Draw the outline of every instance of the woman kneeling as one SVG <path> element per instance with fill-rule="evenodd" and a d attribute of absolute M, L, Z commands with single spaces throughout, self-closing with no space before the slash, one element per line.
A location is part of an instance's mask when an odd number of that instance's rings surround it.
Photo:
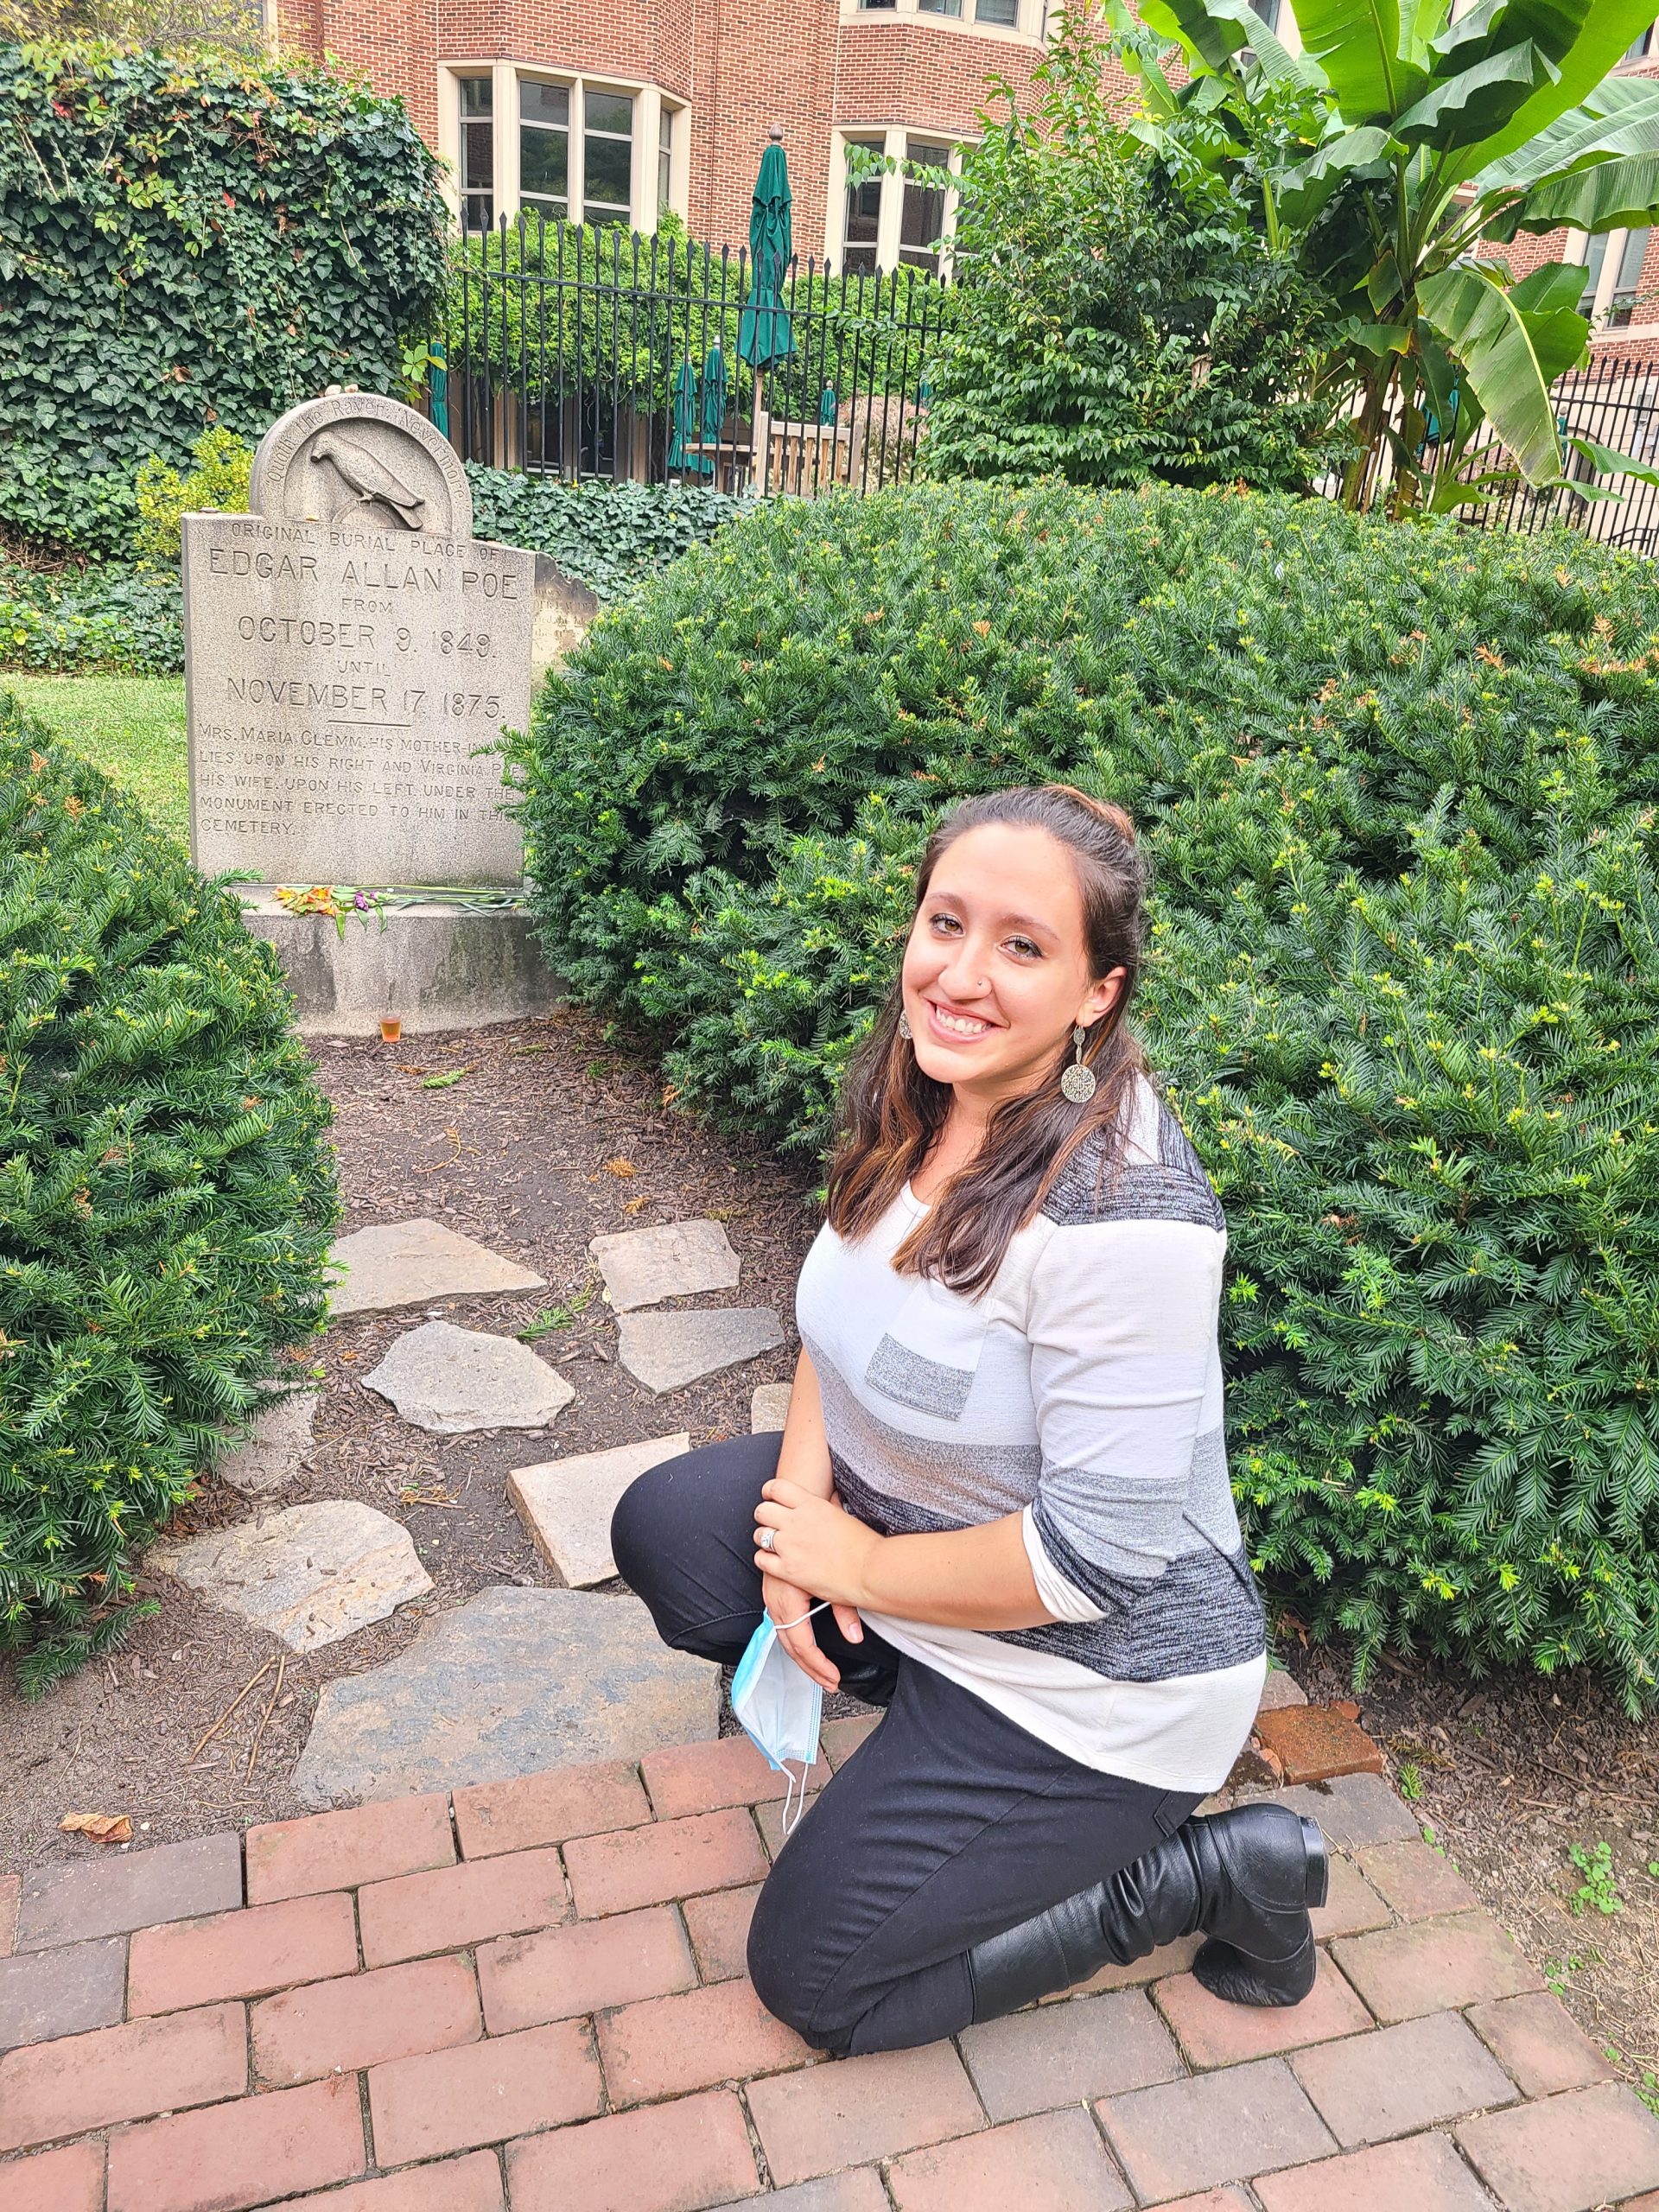
<path fill-rule="evenodd" d="M 1217 1324 L 1226 1234 L 1217 1196 L 1125 1023 L 1142 955 L 1144 867 L 1128 816 L 1065 786 L 970 799 L 948 817 L 926 848 L 900 978 L 849 1073 L 824 1226 L 798 1280 L 799 1358 L 785 1431 L 696 1450 L 641 1477 L 616 1510 L 613 1556 L 673 1648 L 735 1662 L 766 1611 L 808 1675 L 887 1708 L 878 1727 L 823 1790 L 777 1859 L 753 1919 L 748 1967 L 764 2003 L 812 2044 L 835 2052 L 880 2051 L 942 2037 L 1198 1931 L 1198 1977 L 1234 2002 L 1287 2005 L 1308 1993 L 1316 1967 L 1308 1911 L 1325 1897 L 1325 1847 L 1314 1824 L 1268 1803 L 1195 1818 L 1194 1807 L 1224 1782 L 1254 1721 L 1266 1667 L 1262 1607 L 1243 1548 L 1228 1478 Z"/>

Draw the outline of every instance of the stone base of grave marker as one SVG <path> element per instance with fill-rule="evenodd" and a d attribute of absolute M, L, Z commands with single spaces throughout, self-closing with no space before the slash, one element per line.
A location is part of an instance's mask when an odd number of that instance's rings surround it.
<path fill-rule="evenodd" d="M 303 1034 L 377 1035 L 383 1017 L 399 1016 L 408 1035 L 475 1027 L 548 1013 L 564 994 L 561 981 L 548 966 L 524 911 L 475 911 L 434 902 L 389 912 L 384 932 L 375 917 L 348 921 L 343 939 L 327 917 L 288 912 L 266 887 L 242 892 L 248 928 L 273 943 L 296 1003 L 297 1026 Z"/>

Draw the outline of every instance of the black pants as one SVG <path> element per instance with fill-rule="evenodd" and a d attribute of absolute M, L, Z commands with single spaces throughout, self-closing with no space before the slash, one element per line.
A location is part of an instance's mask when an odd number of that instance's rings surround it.
<path fill-rule="evenodd" d="M 863 1645 L 849 1644 L 825 1611 L 812 1624 L 848 1688 L 889 1708 L 868 1741 L 829 1783 L 779 1855 L 758 1902 L 747 1949 L 751 1979 L 766 2007 L 819 2049 L 864 2053 L 927 2043 L 960 2031 L 973 2017 L 967 1949 L 1131 1863 L 1179 1827 L 1199 1800 L 1091 1770 L 1055 1751 L 938 1672 L 897 1652 L 868 1629 Z M 760 1578 L 753 1565 L 753 1509 L 778 1459 L 775 1433 L 709 1446 L 648 1471 L 623 1496 L 613 1521 L 613 1552 L 622 1577 L 645 1602 L 665 1643 L 725 1664 L 736 1662 L 762 1618 Z"/>

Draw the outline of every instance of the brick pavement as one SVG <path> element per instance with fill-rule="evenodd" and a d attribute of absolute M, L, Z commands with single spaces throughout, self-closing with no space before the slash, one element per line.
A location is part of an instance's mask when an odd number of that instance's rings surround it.
<path fill-rule="evenodd" d="M 1285 1800 L 1317 1814 L 1338 1847 L 1314 1993 L 1292 2012 L 1244 2011 L 1213 2000 L 1189 1974 L 1190 1942 L 929 2050 L 835 2063 L 820 2059 L 761 2009 L 743 1976 L 743 1936 L 776 1829 L 777 1781 L 741 1737 L 616 1764 L 392 1802 L 16 1877 L 0 1873 L 0 2206 L 12 2212 L 717 2212 L 760 2199 L 790 2212 L 1106 2212 L 1144 2205 L 1210 2212 L 1656 2212 L 1659 2122 L 1611 2070 L 1376 1773 L 1339 1713 L 1262 1730 L 1252 1762 L 1278 1760 Z M 834 1722 L 824 1732 L 830 1763 L 854 1756 L 869 1723 Z M 1305 1779 L 1320 1746 L 1341 1774 Z"/>

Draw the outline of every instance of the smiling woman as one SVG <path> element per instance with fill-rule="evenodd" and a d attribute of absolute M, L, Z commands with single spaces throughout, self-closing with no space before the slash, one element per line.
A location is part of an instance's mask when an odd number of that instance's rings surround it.
<path fill-rule="evenodd" d="M 1228 1478 L 1217 1321 L 1225 1232 L 1217 1198 L 1126 1025 L 1143 941 L 1144 867 L 1128 816 L 1067 785 L 969 799 L 936 830 L 923 857 L 901 973 L 849 1075 L 825 1224 L 797 1291 L 802 1351 L 785 1433 L 706 1447 L 650 1471 L 624 1496 L 612 1531 L 614 1558 L 671 1644 L 723 1662 L 737 1660 L 764 1618 L 806 1675 L 888 1707 L 868 1747 L 832 1780 L 779 1857 L 755 1910 L 748 1967 L 763 2000 L 808 2040 L 837 2052 L 931 2042 L 1199 1929 L 1198 1978 L 1233 2002 L 1293 2005 L 1312 1986 L 1315 1960 L 1307 1910 L 1323 1900 L 1326 1864 L 1318 1828 L 1281 1807 L 1255 1804 L 1201 1821 L 1193 1808 L 1224 1780 L 1254 1719 L 1265 1669 L 1263 1612 L 1243 1551 Z"/>

